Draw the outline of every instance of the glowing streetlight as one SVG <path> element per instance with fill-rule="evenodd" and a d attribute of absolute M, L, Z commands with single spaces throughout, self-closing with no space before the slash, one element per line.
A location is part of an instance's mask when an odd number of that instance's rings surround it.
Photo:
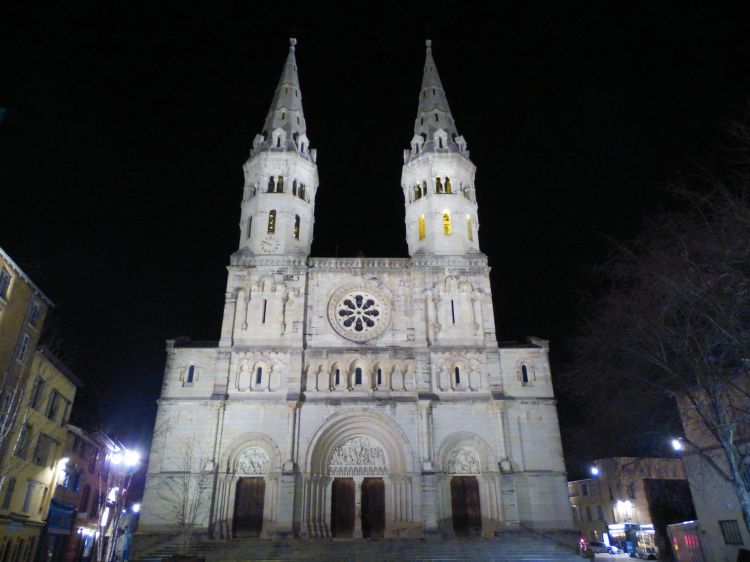
<path fill-rule="evenodd" d="M 600 471 L 598 467 L 596 466 L 592 466 L 590 470 L 592 475 L 595 477 L 597 477 L 600 473 Z"/>
<path fill-rule="evenodd" d="M 673 450 L 678 452 L 684 450 L 684 445 L 681 439 L 679 438 L 675 438 L 671 440 L 671 443 Z"/>
<path fill-rule="evenodd" d="M 134 503 L 131 508 L 134 514 L 135 513 L 139 513 L 141 508 L 141 504 L 139 503 Z"/>
<path fill-rule="evenodd" d="M 123 460 L 125 465 L 130 467 L 134 466 L 140 462 L 140 455 L 137 451 L 131 450 L 126 449 L 123 456 Z"/>

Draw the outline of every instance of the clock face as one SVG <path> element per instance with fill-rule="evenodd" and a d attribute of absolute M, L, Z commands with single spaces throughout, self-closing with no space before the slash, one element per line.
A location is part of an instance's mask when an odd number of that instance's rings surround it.
<path fill-rule="evenodd" d="M 336 291 L 329 302 L 328 313 L 330 322 L 333 328 L 338 334 L 347 339 L 360 342 L 369 340 L 382 334 L 387 328 L 390 322 L 390 303 L 386 295 L 373 287 L 352 287 L 346 286 Z"/>
<path fill-rule="evenodd" d="M 261 250 L 268 253 L 272 253 L 277 252 L 280 246 L 280 241 L 276 238 L 269 235 L 261 240 L 260 245 Z"/>

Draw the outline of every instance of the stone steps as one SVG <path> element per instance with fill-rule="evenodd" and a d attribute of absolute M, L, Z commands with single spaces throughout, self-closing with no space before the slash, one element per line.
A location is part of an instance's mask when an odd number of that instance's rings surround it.
<path fill-rule="evenodd" d="M 213 562 L 235 560 L 355 560 L 359 561 L 413 560 L 430 561 L 445 560 L 491 560 L 502 562 L 580 562 L 580 558 L 569 549 L 549 540 L 530 535 L 521 535 L 513 538 L 506 537 L 494 539 L 442 539 L 318 540 L 273 540 L 249 539 L 222 541 L 205 541 L 191 547 L 191 554 Z M 162 545 L 137 560 L 144 562 L 156 562 L 177 553 L 177 546 Z"/>

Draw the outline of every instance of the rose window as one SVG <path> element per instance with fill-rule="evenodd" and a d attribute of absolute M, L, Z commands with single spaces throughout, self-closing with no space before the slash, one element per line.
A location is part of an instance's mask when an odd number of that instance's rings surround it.
<path fill-rule="evenodd" d="M 363 341 L 378 336 L 386 329 L 390 319 L 389 308 L 385 301 L 383 296 L 375 295 L 376 291 L 352 290 L 337 291 L 332 299 L 329 308 L 329 318 L 334 329 L 345 338 L 357 341 Z"/>

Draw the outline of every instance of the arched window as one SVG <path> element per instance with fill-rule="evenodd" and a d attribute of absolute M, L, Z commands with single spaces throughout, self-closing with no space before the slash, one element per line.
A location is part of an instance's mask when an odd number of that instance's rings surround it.
<path fill-rule="evenodd" d="M 435 113 L 435 121 L 439 121 L 439 117 L 437 113 Z"/>
<path fill-rule="evenodd" d="M 271 210 L 269 213 L 268 224 L 267 229 L 267 233 L 271 234 L 275 233 L 276 219 L 276 210 Z"/>
<path fill-rule="evenodd" d="M 382 385 L 383 384 L 382 375 L 382 370 L 383 369 L 379 368 L 377 370 L 377 376 L 376 383 L 378 387 Z"/>
<path fill-rule="evenodd" d="M 421 186 L 417 183 L 414 187 L 414 199 L 415 201 L 421 198 L 422 194 Z"/>
<path fill-rule="evenodd" d="M 299 197 L 304 200 L 306 199 L 305 195 L 306 189 L 304 184 L 303 184 L 301 185 L 300 186 L 298 192 Z"/>
<path fill-rule="evenodd" d="M 249 238 L 251 234 L 252 224 L 252 216 L 248 218 L 247 224 L 247 228 L 246 233 L 247 231 L 246 237 Z"/>
<path fill-rule="evenodd" d="M 262 367 L 258 367 L 256 371 L 255 384 L 256 385 L 260 385 L 262 382 L 262 375 L 263 371 Z"/>
<path fill-rule="evenodd" d="M 455 300 L 451 299 L 451 307 L 452 323 L 454 324 L 456 323 L 455 314 L 455 306 L 454 301 Z"/>
<path fill-rule="evenodd" d="M 447 193 L 451 193 L 451 185 L 450 180 L 447 176 L 445 179 L 445 192 Z"/>
<path fill-rule="evenodd" d="M 455 385 L 457 386 L 461 384 L 460 371 L 459 367 L 457 365 L 454 370 Z"/>
<path fill-rule="evenodd" d="M 473 242 L 473 234 L 472 221 L 471 216 L 467 214 L 466 217 L 467 231 L 468 235 L 468 239 Z"/>
<path fill-rule="evenodd" d="M 262 316 L 262 321 L 263 325 L 266 321 L 267 305 L 267 299 L 264 299 L 263 301 Z"/>
<path fill-rule="evenodd" d="M 435 182 L 436 186 L 436 193 L 442 193 L 443 191 L 443 187 L 441 178 L 437 177 Z"/>
<path fill-rule="evenodd" d="M 300 235 L 300 226 L 301 220 L 299 215 L 295 215 L 294 230 L 294 238 L 299 241 Z"/>
<path fill-rule="evenodd" d="M 335 371 L 334 384 L 335 386 L 339 386 L 340 384 L 340 369 L 337 368 Z"/>
<path fill-rule="evenodd" d="M 275 189 L 275 179 L 272 175 L 269 179 L 267 188 L 267 192 L 270 193 L 274 191 Z"/>
<path fill-rule="evenodd" d="M 301 143 L 300 147 L 300 151 L 303 155 L 305 151 L 305 144 L 303 143 Z"/>
<path fill-rule="evenodd" d="M 424 118 L 422 118 L 424 117 L 420 118 L 420 125 L 423 125 L 424 123 Z"/>
<path fill-rule="evenodd" d="M 354 384 L 357 385 L 361 385 L 362 383 L 362 369 L 358 367 L 355 370 Z"/>
<path fill-rule="evenodd" d="M 443 149 L 443 141 L 442 137 L 440 137 L 438 138 L 439 144 L 439 148 Z"/>
<path fill-rule="evenodd" d="M 276 145 L 277 147 L 281 147 L 281 136 L 278 136 L 277 139 Z"/>
<path fill-rule="evenodd" d="M 436 91 L 434 87 L 432 90 L 432 94 L 435 95 L 436 93 Z"/>
<path fill-rule="evenodd" d="M 444 235 L 450 235 L 452 231 L 451 224 L 451 220 L 450 211 L 447 209 L 445 209 L 442 214 L 443 230 Z"/>
<path fill-rule="evenodd" d="M 195 369 L 194 365 L 190 365 L 188 368 L 186 379 L 186 384 L 192 384 L 194 381 Z"/>
<path fill-rule="evenodd" d="M 425 237 L 425 216 L 424 214 L 420 214 L 418 218 L 418 228 L 419 240 L 423 240 Z"/>
<path fill-rule="evenodd" d="M 297 194 L 297 180 L 295 179 L 293 180 L 292 189 L 292 193 L 295 197 Z"/>
<path fill-rule="evenodd" d="M 527 366 L 525 364 L 521 366 L 521 374 L 522 384 L 525 386 L 529 384 L 529 378 Z"/>
<path fill-rule="evenodd" d="M 284 189 L 284 178 L 283 176 L 279 176 L 276 188 L 276 192 L 283 193 Z"/>
<path fill-rule="evenodd" d="M 286 114 L 287 113 L 283 112 L 281 114 L 281 120 L 285 120 Z"/>

